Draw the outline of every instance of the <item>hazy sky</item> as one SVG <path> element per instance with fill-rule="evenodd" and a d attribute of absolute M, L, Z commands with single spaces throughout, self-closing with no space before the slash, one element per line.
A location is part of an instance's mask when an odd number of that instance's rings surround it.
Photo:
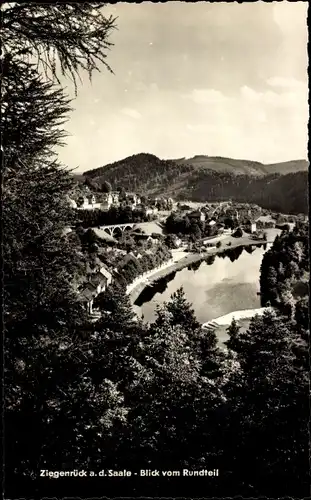
<path fill-rule="evenodd" d="M 105 71 L 94 74 L 92 85 L 86 77 L 77 98 L 73 104 L 75 108 L 66 127 L 71 136 L 60 153 L 61 160 L 71 168 L 78 166 L 80 171 L 95 168 L 136 153 L 147 152 L 166 159 L 171 158 L 189 157 L 199 154 L 225 156 L 271 162 L 307 158 L 308 87 L 307 76 L 307 4 L 303 2 L 242 3 L 186 3 L 174 1 L 161 4 L 146 2 L 139 4 L 121 3 L 106 6 L 103 11 L 118 17 L 117 27 L 109 39 L 115 44 L 108 55 L 108 61 L 115 74 Z"/>

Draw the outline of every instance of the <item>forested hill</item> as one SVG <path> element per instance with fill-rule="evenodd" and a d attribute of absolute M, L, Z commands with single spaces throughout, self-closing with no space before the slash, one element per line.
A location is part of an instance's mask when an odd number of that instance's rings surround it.
<path fill-rule="evenodd" d="M 235 201 L 249 203 L 255 203 L 265 208 L 284 213 L 308 213 L 308 172 L 299 172 L 283 175 L 274 174 L 259 178 L 255 178 L 245 175 L 235 176 L 223 173 L 207 172 L 197 172 L 189 178 L 185 187 L 179 194 L 179 198 L 201 201 L 207 199 L 211 201 L 225 200 L 229 198 Z"/>
<path fill-rule="evenodd" d="M 181 165 L 187 164 L 191 165 L 195 168 L 213 170 L 217 172 L 258 176 L 262 176 L 277 173 L 282 175 L 299 171 L 308 171 L 308 162 L 305 160 L 297 160 L 271 164 L 264 164 L 256 161 L 235 159 L 220 157 L 212 157 L 204 155 L 197 155 L 189 159 L 184 158 L 173 161 Z"/>
<path fill-rule="evenodd" d="M 177 183 L 181 179 L 186 180 L 193 170 L 192 165 L 179 165 L 177 162 L 169 160 L 162 160 L 155 156 L 150 154 L 143 153 L 137 154 L 116 162 L 96 169 L 85 172 L 84 176 L 89 177 L 97 181 L 101 182 L 105 180 L 111 183 L 115 187 L 121 185 L 127 190 L 142 190 L 145 192 L 151 192 L 158 189 L 161 191 L 165 190 L 166 186 Z"/>
<path fill-rule="evenodd" d="M 264 164 L 256 161 L 235 159 L 202 155 L 197 155 L 190 159 L 185 158 L 166 160 L 162 160 L 154 155 L 146 153 L 140 153 L 110 164 L 85 172 L 84 175 L 98 178 L 104 175 L 115 175 L 116 171 L 122 172 L 126 175 L 136 174 L 137 168 L 143 172 L 151 169 L 156 170 L 160 175 L 162 171 L 173 170 L 178 172 L 199 171 L 205 171 L 210 170 L 222 173 L 228 173 L 236 175 L 247 175 L 260 177 L 276 173 L 282 175 L 308 170 L 309 163 L 305 160 L 296 160 L 271 164 Z"/>
<path fill-rule="evenodd" d="M 189 163 L 186 159 L 172 160 L 162 160 L 153 155 L 141 153 L 125 159 L 84 173 L 84 177 L 90 178 L 95 181 L 107 181 L 112 184 L 114 189 L 121 186 L 128 190 L 151 195 L 171 196 L 177 199 L 190 199 L 196 201 L 204 200 L 215 201 L 231 198 L 236 201 L 260 204 L 264 207 L 286 213 L 307 213 L 308 207 L 307 199 L 308 163 L 302 160 L 272 165 L 264 165 L 260 163 L 243 160 L 233 160 L 220 158 L 194 157 Z M 285 171 L 302 169 L 281 175 L 283 165 Z M 273 173 L 267 175 L 268 170 Z"/>

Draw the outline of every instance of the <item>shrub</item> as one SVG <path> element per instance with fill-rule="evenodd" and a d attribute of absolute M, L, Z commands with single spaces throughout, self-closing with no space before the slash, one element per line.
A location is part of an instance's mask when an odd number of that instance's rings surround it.
<path fill-rule="evenodd" d="M 238 238 L 239 238 L 243 236 L 243 232 L 241 228 L 239 227 L 232 235 L 233 237 Z"/>

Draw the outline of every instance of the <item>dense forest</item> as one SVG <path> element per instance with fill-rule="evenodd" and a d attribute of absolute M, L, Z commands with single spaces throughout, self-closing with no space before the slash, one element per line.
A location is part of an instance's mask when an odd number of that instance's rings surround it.
<path fill-rule="evenodd" d="M 127 191 L 142 192 L 146 193 L 153 192 L 155 186 L 157 187 L 160 185 L 167 186 L 174 181 L 183 175 L 188 174 L 194 169 L 189 165 L 179 165 L 172 161 L 160 159 L 154 155 L 143 153 L 134 155 L 123 160 L 92 170 L 85 172 L 84 176 L 100 183 L 105 179 L 112 184 L 114 189 L 121 185 Z"/>
<path fill-rule="evenodd" d="M 282 235 L 277 237 L 272 248 L 266 252 L 263 258 L 261 268 L 261 298 L 263 306 L 270 305 L 278 307 L 283 313 L 292 317 L 295 313 L 297 301 L 300 309 L 304 304 L 304 308 L 308 308 L 309 285 L 309 237 L 307 224 L 295 225 L 293 231 L 283 231 Z"/>
<path fill-rule="evenodd" d="M 247 174 L 236 175 L 232 172 L 215 171 L 204 167 L 195 167 L 191 164 L 162 160 L 151 154 L 138 154 L 100 168 L 86 172 L 85 177 L 101 182 L 105 179 L 115 187 L 121 184 L 127 190 L 132 190 L 144 193 L 163 194 L 170 195 L 178 199 L 190 199 L 194 201 L 218 201 L 230 199 L 238 202 L 253 203 L 258 204 L 264 208 L 279 212 L 296 214 L 308 212 L 308 193 L 307 189 L 308 171 L 302 171 L 281 175 L 277 173 L 261 176 L 255 176 Z"/>
<path fill-rule="evenodd" d="M 62 236 L 64 229 L 74 224 L 67 198 L 73 187 L 72 177 L 56 157 L 55 148 L 65 140 L 62 126 L 71 105 L 58 80 L 59 71 L 76 82 L 80 73 L 105 67 L 110 34 L 116 20 L 104 17 L 101 3 L 80 4 L 52 4 L 10 3 L 2 13 L 3 68 L 1 101 L 5 156 L 3 164 L 3 247 L 4 309 L 3 313 L 5 364 L 4 370 L 5 498 L 81 497 L 85 498 L 127 496 L 203 496 L 227 497 L 306 497 L 309 492 L 309 440 L 308 311 L 296 302 L 288 315 L 280 309 L 253 319 L 248 330 L 242 334 L 234 323 L 229 328 L 228 351 L 220 350 L 214 333 L 203 331 L 181 289 L 157 311 L 157 320 L 149 325 L 137 319 L 122 285 L 112 285 L 101 306 L 102 317 L 97 323 L 91 323 L 79 301 L 75 279 L 81 272 L 81 259 L 93 244 L 92 233 Z M 103 470 L 159 470 L 159 477 L 103 477 L 98 473 Z M 163 477 L 160 470 L 219 470 L 218 477 Z M 300 264 L 305 259 L 299 238 L 305 238 L 305 232 L 297 227 L 293 255 Z M 272 247 L 275 255 L 293 247 L 285 235 Z M 64 471 L 74 472 L 75 477 L 63 477 Z M 169 250 L 162 250 L 162 259 L 169 255 Z M 291 278 L 287 286 L 297 286 Z"/>
<path fill-rule="evenodd" d="M 189 179 L 187 187 L 179 195 L 185 199 L 188 199 L 191 192 L 191 199 L 198 201 L 202 201 L 206 199 L 213 201 L 231 199 L 238 202 L 251 203 L 257 204 L 264 208 L 277 212 L 293 214 L 301 213 L 308 214 L 308 193 L 307 188 L 308 176 L 308 172 L 297 172 L 284 175 L 274 174 L 259 178 L 242 175 L 236 176 L 228 174 L 205 172 L 197 172 Z"/>

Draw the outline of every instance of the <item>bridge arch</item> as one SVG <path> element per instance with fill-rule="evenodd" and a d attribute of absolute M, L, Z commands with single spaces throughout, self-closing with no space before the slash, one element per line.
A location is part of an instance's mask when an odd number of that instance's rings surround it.
<path fill-rule="evenodd" d="M 122 236 L 123 232 L 123 228 L 119 226 L 115 226 L 111 229 L 112 233 L 112 236 L 116 236 L 118 237 Z"/>
<path fill-rule="evenodd" d="M 117 233 L 120 237 L 124 231 L 127 230 L 133 229 L 133 228 L 135 225 L 135 223 L 127 223 L 125 224 L 119 224 L 103 226 L 102 228 L 111 236 L 117 235 Z"/>
<path fill-rule="evenodd" d="M 122 231 L 131 230 L 132 230 L 134 226 L 134 224 L 129 224 L 127 225 L 128 224 L 124 225 L 122 229 L 124 230 Z"/>

